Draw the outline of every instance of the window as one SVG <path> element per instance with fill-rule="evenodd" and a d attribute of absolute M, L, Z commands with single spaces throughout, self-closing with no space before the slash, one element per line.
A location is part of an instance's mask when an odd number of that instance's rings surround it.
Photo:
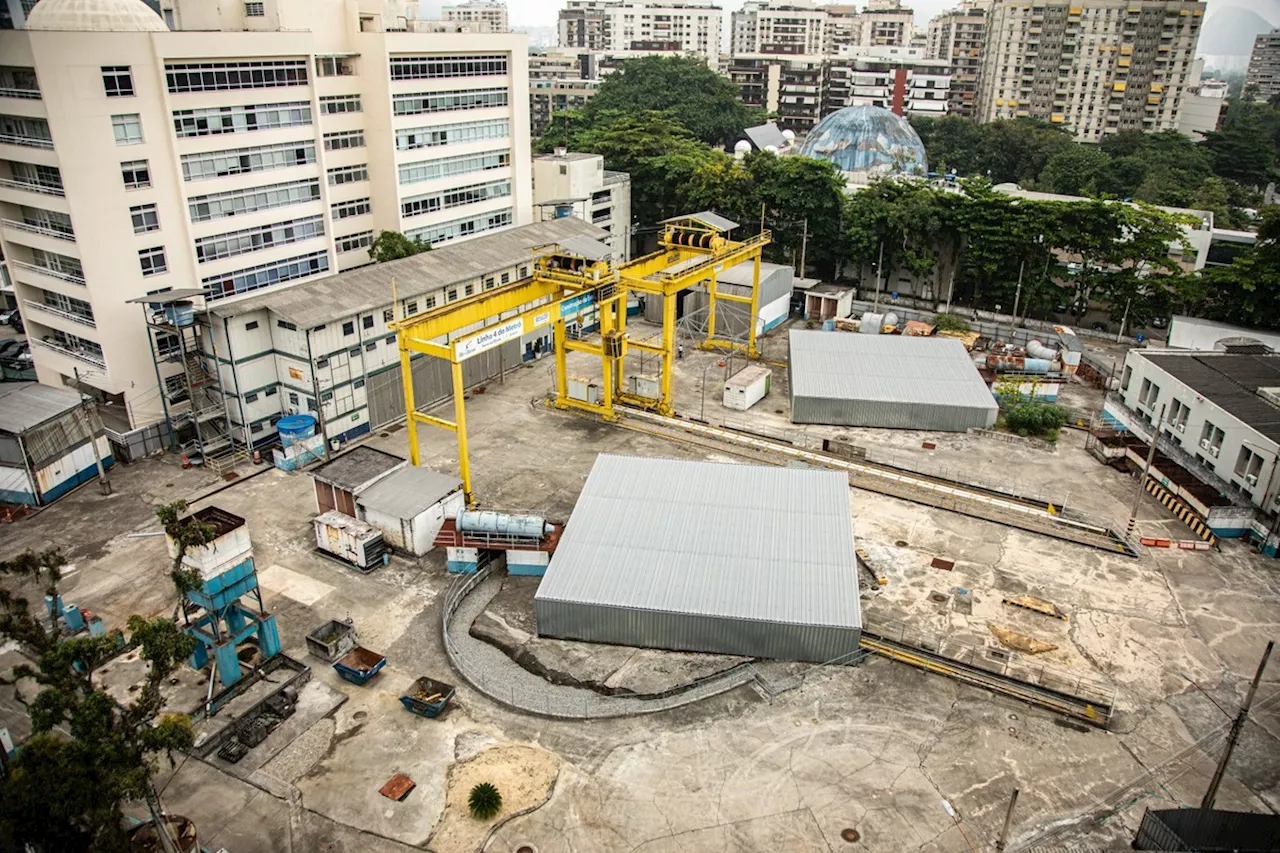
<path fill-rule="evenodd" d="M 148 249 L 140 250 L 138 254 L 143 276 L 152 276 L 168 272 L 167 263 L 163 247 L 154 247 Z"/>
<path fill-rule="evenodd" d="M 370 246 L 373 241 L 373 231 L 366 231 L 355 234 L 337 238 L 336 243 L 336 250 L 340 253 L 352 252 Z"/>
<path fill-rule="evenodd" d="M 360 165 L 332 168 L 328 170 L 328 184 L 333 186 L 368 180 L 368 172 L 366 163 Z"/>
<path fill-rule="evenodd" d="M 250 321 L 245 324 L 245 331 L 252 331 L 258 329 L 259 325 L 258 321 Z M 273 391 L 268 393 L 274 393 Z"/>
<path fill-rule="evenodd" d="M 425 298 L 425 310 L 433 309 L 436 305 L 436 297 L 430 296 Z"/>
<path fill-rule="evenodd" d="M 371 352 L 375 350 L 377 346 L 377 341 L 373 341 L 366 344 L 365 347 L 366 352 Z"/>
<path fill-rule="evenodd" d="M 306 60 L 270 60 L 261 61 L 204 62 L 200 63 L 169 63 L 165 67 L 168 92 L 173 93 L 268 88 L 303 85 L 308 82 Z"/>
<path fill-rule="evenodd" d="M 143 142 L 142 128 L 139 114 L 124 114 L 122 115 L 112 115 L 111 120 L 116 144 L 122 146 L 139 144 Z"/>
<path fill-rule="evenodd" d="M 258 393 L 251 392 L 244 395 L 244 402 L 248 403 L 252 403 L 257 401 L 259 397 Z"/>
<path fill-rule="evenodd" d="M 325 149 L 330 151 L 364 147 L 365 141 L 363 130 L 355 130 L 329 133 L 324 134 L 323 140 Z"/>
<path fill-rule="evenodd" d="M 507 89 L 488 89 L 484 90 L 465 90 L 397 95 L 393 97 L 393 114 L 398 115 L 407 115 L 509 106 L 509 97 Z"/>
<path fill-rule="evenodd" d="M 522 279 L 529 277 L 528 268 L 522 265 L 519 270 L 519 277 Z"/>
<path fill-rule="evenodd" d="M 464 296 L 469 296 L 473 295 L 474 291 L 474 285 L 470 284 L 467 284 L 464 289 Z"/>
<path fill-rule="evenodd" d="M 246 17 L 261 17 L 265 16 L 264 2 L 245 2 L 244 7 Z"/>
<path fill-rule="evenodd" d="M 450 78 L 454 77 L 506 75 L 507 71 L 507 56 L 500 54 L 487 55 L 427 56 L 392 57 L 390 61 L 390 72 L 392 80 Z"/>
<path fill-rule="evenodd" d="M 492 289 L 495 285 L 495 281 L 493 277 L 486 277 L 483 282 L 483 286 L 485 290 Z"/>
<path fill-rule="evenodd" d="M 446 296 L 446 301 L 454 301 L 458 298 L 458 294 L 456 288 L 447 291 Z"/>
<path fill-rule="evenodd" d="M 406 217 L 462 206 L 498 198 L 510 197 L 511 193 L 511 182 L 507 179 L 457 188 L 406 198 L 402 203 L 402 215 Z"/>
<path fill-rule="evenodd" d="M 359 356 L 361 354 L 361 350 L 358 345 L 351 347 L 348 351 L 348 356 L 353 357 Z"/>
<path fill-rule="evenodd" d="M 270 397 L 272 396 L 276 396 L 278 392 L 278 387 L 273 386 L 264 391 L 264 396 Z"/>
<path fill-rule="evenodd" d="M 361 199 L 334 203 L 331 207 L 332 216 L 335 220 L 339 220 L 366 214 L 371 213 L 371 207 L 370 198 Z"/>
<path fill-rule="evenodd" d="M 124 97 L 136 95 L 129 66 L 102 66 L 101 70 L 106 97 Z"/>
<path fill-rule="evenodd" d="M 374 324 L 374 317 L 371 315 L 367 315 L 362 318 L 362 329 L 369 329 L 373 328 Z"/>
<path fill-rule="evenodd" d="M 389 323 L 393 322 L 394 318 L 394 313 L 392 309 L 385 309 L 382 315 L 384 323 Z"/>
<path fill-rule="evenodd" d="M 1220 451 L 1222 442 L 1225 436 L 1224 432 L 1206 419 L 1203 426 L 1200 441 L 1200 448 L 1209 452 L 1212 456 L 1216 457 Z"/>
<path fill-rule="evenodd" d="M 365 387 L 365 380 L 363 378 L 353 381 L 353 388 L 357 389 Z"/>
<path fill-rule="evenodd" d="M 320 398 L 322 402 L 330 402 L 333 398 L 333 392 L 327 391 L 322 393 Z"/>
<path fill-rule="evenodd" d="M 354 322 L 348 321 L 343 323 L 342 330 L 344 336 L 350 335 L 354 334 L 355 329 L 354 326 Z"/>
<path fill-rule="evenodd" d="M 193 222 L 206 221 L 312 201 L 320 199 L 320 188 L 318 179 L 281 183 L 258 188 L 239 190 L 189 198 L 189 214 Z"/>
<path fill-rule="evenodd" d="M 500 280 L 503 285 L 510 283 L 510 274 L 503 272 L 501 276 Z"/>
<path fill-rule="evenodd" d="M 317 76 L 325 77 L 338 76 L 350 76 L 354 74 L 354 67 L 349 58 L 345 57 L 317 57 L 315 61 Z"/>
<path fill-rule="evenodd" d="M 195 243 L 198 264 L 222 258 L 231 257 L 276 246 L 289 244 L 325 235 L 323 217 L 315 216 L 241 230 L 199 239 Z"/>
<path fill-rule="evenodd" d="M 159 229 L 157 209 L 155 204 L 136 205 L 130 208 L 131 217 L 134 233 L 145 233 Z"/>
<path fill-rule="evenodd" d="M 418 309 L 418 305 L 417 301 L 408 301 L 405 306 L 407 316 L 412 315 L 417 313 Z"/>
<path fill-rule="evenodd" d="M 161 333 L 155 336 L 155 344 L 156 352 L 162 356 L 171 355 L 180 352 L 181 346 L 179 339 L 177 335 Z"/>
<path fill-rule="evenodd" d="M 362 112 L 361 100 L 359 95 L 335 95 L 331 96 L 323 96 L 319 99 L 321 114 L 331 115 Z"/>
<path fill-rule="evenodd" d="M 172 113 L 175 132 L 179 138 L 187 138 L 309 125 L 312 121 L 310 105 L 304 101 L 272 104 L 176 110 Z"/>
<path fill-rule="evenodd" d="M 250 432 L 253 434 L 261 433 L 264 429 L 262 422 L 257 422 L 250 425 Z M 256 4 L 245 4 L 248 5 L 256 5 L 261 7 L 261 3 Z"/>
<path fill-rule="evenodd" d="M 293 323 L 282 320 L 277 320 L 277 327 L 289 331 L 297 331 L 297 326 Z"/>
<path fill-rule="evenodd" d="M 309 140 L 270 146 L 252 147 L 186 155 L 181 158 L 184 181 L 194 181 L 240 174 L 258 172 L 314 163 L 316 159 L 315 144 Z"/>
<path fill-rule="evenodd" d="M 299 395 L 294 392 L 290 392 L 288 396 L 289 402 L 291 406 L 297 406 L 299 403 Z"/>
<path fill-rule="evenodd" d="M 506 119 L 491 120 L 402 129 L 396 131 L 396 147 L 400 150 L 410 150 L 506 137 L 510 135 L 510 122 Z"/>
<path fill-rule="evenodd" d="M 1234 474 L 1245 481 L 1247 487 L 1256 486 L 1263 463 L 1263 457 L 1246 446 L 1241 446 L 1234 469 Z"/>
<path fill-rule="evenodd" d="M 508 208 L 503 210 L 409 230 L 404 233 L 410 240 L 420 238 L 433 246 L 449 240 L 502 228 L 512 224 L 512 209 Z"/>
<path fill-rule="evenodd" d="M 1125 366 L 1122 378 L 1121 390 L 1127 392 L 1132 375 L 1132 366 Z"/>
<path fill-rule="evenodd" d="M 223 275 L 202 278 L 202 285 L 211 291 L 208 299 L 213 300 L 291 281 L 328 271 L 329 263 L 327 251 L 316 251 L 305 255 L 259 265 Z"/>
<path fill-rule="evenodd" d="M 399 167 L 399 183 L 403 185 L 423 181 L 506 167 L 510 165 L 510 152 L 505 149 L 470 155 L 458 155 L 404 164 Z"/>

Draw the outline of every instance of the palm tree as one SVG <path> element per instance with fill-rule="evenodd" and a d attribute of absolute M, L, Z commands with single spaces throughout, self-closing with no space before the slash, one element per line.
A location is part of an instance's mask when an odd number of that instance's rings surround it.
<path fill-rule="evenodd" d="M 502 797 L 498 789 L 493 784 L 486 782 L 476 784 L 471 790 L 468 799 L 469 810 L 474 819 L 481 820 L 488 820 L 494 817 L 502 810 Z"/>

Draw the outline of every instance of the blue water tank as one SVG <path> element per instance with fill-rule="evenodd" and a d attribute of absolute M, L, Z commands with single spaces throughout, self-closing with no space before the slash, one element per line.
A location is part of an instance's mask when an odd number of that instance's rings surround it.
<path fill-rule="evenodd" d="M 822 330 L 827 331 L 834 331 L 835 327 L 834 319 L 823 320 Z"/>
<path fill-rule="evenodd" d="M 276 425 L 281 441 L 282 446 L 287 448 L 296 442 L 315 436 L 317 423 L 315 416 L 304 414 L 298 414 L 280 418 Z"/>
<path fill-rule="evenodd" d="M 536 538 L 540 539 L 553 529 L 542 517 L 527 515 L 512 515 L 490 511 L 464 511 L 459 513 L 457 523 L 458 529 L 463 531 L 499 534 L 509 536 Z"/>

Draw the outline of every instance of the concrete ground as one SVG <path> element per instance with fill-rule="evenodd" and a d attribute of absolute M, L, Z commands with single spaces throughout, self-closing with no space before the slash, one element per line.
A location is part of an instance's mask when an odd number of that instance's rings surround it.
<path fill-rule="evenodd" d="M 353 618 L 363 644 L 388 656 L 388 668 L 366 687 L 354 687 L 313 658 L 314 680 L 346 698 L 244 779 L 192 758 L 160 773 L 165 805 L 198 821 L 205 845 L 235 852 L 472 849 L 485 832 L 459 831 L 449 781 L 483 772 L 507 779 L 537 752 L 539 778 L 553 779 L 546 804 L 499 824 L 485 849 L 556 851 L 781 850 L 955 851 L 992 849 L 1013 787 L 1021 791 L 1012 834 L 1017 841 L 1125 849 L 1145 808 L 1199 803 L 1228 724 L 1267 641 L 1280 627 L 1280 566 L 1231 541 L 1212 552 L 1148 551 L 1134 560 L 870 493 L 851 492 L 856 535 L 885 569 L 889 582 L 864 603 L 869 622 L 901 621 L 958 642 L 993 646 L 993 624 L 1056 644 L 1046 664 L 1114 682 L 1120 712 L 1111 732 L 1087 730 L 1030 707 L 883 659 L 812 673 L 799 688 L 767 701 L 750 686 L 674 711 L 639 718 L 570 722 L 517 714 L 474 692 L 449 668 L 440 639 L 440 600 L 449 580 L 437 553 L 363 575 L 314 553 L 310 522 L 316 508 L 308 477 L 271 470 L 226 485 L 162 459 L 117 468 L 109 499 L 90 486 L 0 534 L 0 559 L 29 547 L 63 546 L 74 560 L 65 595 L 119 627 L 130 613 L 171 613 L 174 599 L 161 540 L 151 513 L 156 504 L 228 485 L 207 501 L 248 518 L 267 606 L 277 615 L 286 653 L 306 660 L 304 635 L 329 618 Z M 467 402 L 471 460 L 480 504 L 567 518 L 597 453 L 736 458 L 547 409 L 539 400 L 550 386 L 551 364 L 545 361 L 516 370 Z M 789 426 L 780 368 L 771 396 L 750 411 L 729 417 L 809 443 L 837 434 L 899 463 L 1063 496 L 1070 508 L 1124 522 L 1135 493 L 1133 482 L 1085 454 L 1083 433 L 1065 431 L 1054 452 L 949 434 Z M 1280 810 L 1280 670 L 1272 664 L 1217 801 L 1224 809 Z M 703 370 L 707 378 L 706 420 L 722 420 L 717 357 L 689 350 L 677 366 L 677 409 L 701 415 Z M 420 674 L 459 684 L 457 698 L 443 719 L 427 720 L 405 713 L 397 699 Z M 421 427 L 423 464 L 456 473 L 457 455 L 452 434 Z M 1023 592 L 1051 601 L 1069 617 L 1063 622 L 1006 606 L 1003 597 Z M 385 799 L 376 789 L 398 772 L 417 783 L 402 803 Z M 1174 529 L 1165 510 L 1143 494 L 1139 525 Z M 371 438 L 375 447 L 406 453 L 402 427 Z M 570 372 L 590 376 L 590 359 L 574 354 Z M 950 573 L 929 567 L 934 555 L 957 561 Z M 538 802 L 537 785 L 520 789 L 519 802 Z M 859 832 L 856 844 L 840 839 L 845 828 Z"/>

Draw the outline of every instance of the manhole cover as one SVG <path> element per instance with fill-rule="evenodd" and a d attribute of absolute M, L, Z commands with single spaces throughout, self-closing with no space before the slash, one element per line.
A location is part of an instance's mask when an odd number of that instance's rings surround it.
<path fill-rule="evenodd" d="M 910 544 L 905 540 L 896 540 L 894 544 L 897 547 L 906 547 Z"/>
<path fill-rule="evenodd" d="M 522 844 L 515 849 L 515 853 L 537 853 L 534 847 L 530 845 Z"/>
<path fill-rule="evenodd" d="M 358 711 L 353 714 L 353 720 L 358 722 L 366 719 L 368 715 L 366 711 Z"/>
<path fill-rule="evenodd" d="M 381 432 L 378 437 L 384 438 L 389 437 L 389 433 L 387 432 Z"/>
<path fill-rule="evenodd" d="M 929 597 L 930 600 L 936 603 L 945 603 L 948 597 L 941 593 L 937 592 L 932 592 Z"/>
<path fill-rule="evenodd" d="M 847 828 L 842 830 L 840 835 L 843 840 L 847 842 L 855 842 L 860 839 L 860 835 L 856 829 L 851 828 Z"/>

